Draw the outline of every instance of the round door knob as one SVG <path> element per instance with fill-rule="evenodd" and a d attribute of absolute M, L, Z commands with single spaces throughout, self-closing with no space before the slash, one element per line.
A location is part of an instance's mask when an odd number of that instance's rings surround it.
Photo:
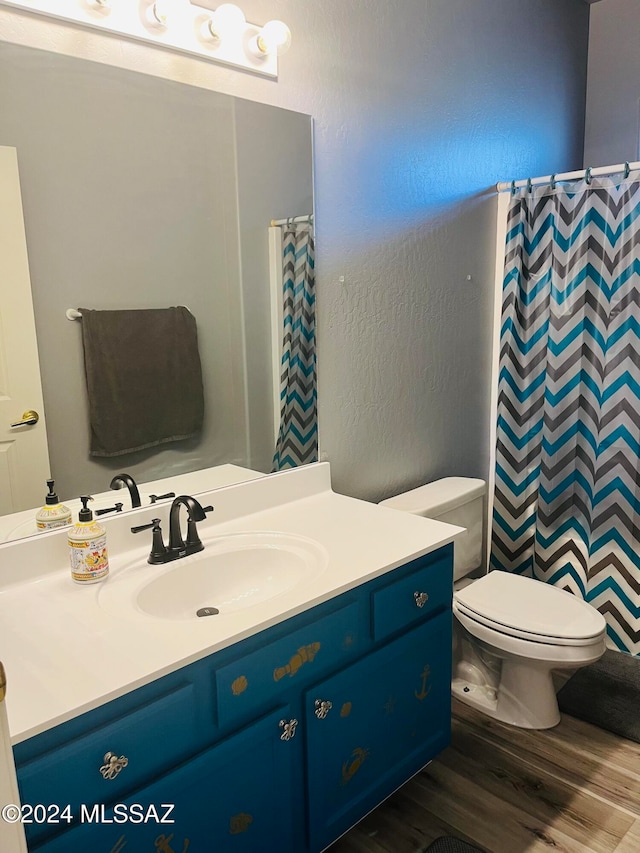
<path fill-rule="evenodd" d="M 31 426 L 36 424 L 39 420 L 39 415 L 36 411 L 32 410 L 27 410 L 22 415 L 22 420 L 10 424 L 11 428 L 13 428 L 27 425 Z"/>

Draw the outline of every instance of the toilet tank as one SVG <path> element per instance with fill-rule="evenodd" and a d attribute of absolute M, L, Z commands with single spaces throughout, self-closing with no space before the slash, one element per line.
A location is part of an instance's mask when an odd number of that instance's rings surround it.
<path fill-rule="evenodd" d="M 458 477 L 448 477 L 424 485 L 380 502 L 381 506 L 401 510 L 425 517 L 439 520 L 466 528 L 466 532 L 455 539 L 454 546 L 454 580 L 458 580 L 482 566 L 483 560 L 484 500 L 486 492 L 486 482 L 481 479 Z"/>

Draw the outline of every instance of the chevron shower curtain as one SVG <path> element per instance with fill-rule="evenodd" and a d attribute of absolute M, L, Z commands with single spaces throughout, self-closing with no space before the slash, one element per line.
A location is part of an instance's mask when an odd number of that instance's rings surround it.
<path fill-rule="evenodd" d="M 519 572 L 559 586 L 585 598 L 606 617 L 609 637 L 620 650 L 640 655 L 640 182 L 640 171 L 625 179 L 597 178 L 557 187 L 524 188 L 513 196 L 508 215 L 499 372 L 496 472 L 492 538 L 491 568 Z"/>
<path fill-rule="evenodd" d="M 292 225 L 283 229 L 283 339 L 280 401 L 281 405 L 280 424 L 272 470 L 276 471 L 316 461 L 318 457 L 315 325 L 314 239 L 311 225 Z"/>

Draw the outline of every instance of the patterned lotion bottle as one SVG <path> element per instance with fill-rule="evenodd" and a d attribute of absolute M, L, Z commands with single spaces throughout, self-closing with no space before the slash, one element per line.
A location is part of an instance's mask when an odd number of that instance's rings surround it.
<path fill-rule="evenodd" d="M 71 510 L 59 500 L 58 496 L 54 490 L 54 480 L 50 479 L 46 481 L 49 491 L 45 499 L 45 505 L 36 513 L 36 527 L 40 531 L 52 530 L 72 523 L 72 517 Z"/>
<path fill-rule="evenodd" d="M 108 576 L 109 568 L 105 528 L 94 520 L 92 511 L 87 506 L 88 501 L 93 499 L 89 496 L 80 496 L 83 508 L 79 511 L 78 522 L 68 531 L 68 539 L 72 580 L 84 584 L 96 583 L 103 580 Z"/>

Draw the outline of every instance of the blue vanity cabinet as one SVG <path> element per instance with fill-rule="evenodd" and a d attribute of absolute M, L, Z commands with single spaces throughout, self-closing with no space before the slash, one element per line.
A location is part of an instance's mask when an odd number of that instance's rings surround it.
<path fill-rule="evenodd" d="M 259 851 L 295 851 L 294 832 L 295 813 L 292 808 L 294 769 L 299 757 L 294 740 L 282 741 L 281 719 L 290 720 L 290 708 L 285 706 L 200 754 L 124 800 L 115 809 L 106 809 L 103 816 L 95 815 L 102 822 L 83 825 L 32 849 L 38 853 L 156 853 L 210 853 L 255 853 Z"/>
<path fill-rule="evenodd" d="M 29 853 L 197 853 L 319 853 L 440 752 L 450 741 L 451 616 L 453 545 L 448 545 L 189 665 L 14 747 L 22 803 L 71 804 L 73 824 L 27 826 Z M 161 824 L 163 804 L 174 805 L 170 816 L 175 823 Z M 126 765 L 110 776 L 108 762 L 126 758 Z"/>
<path fill-rule="evenodd" d="M 307 749 L 307 788 L 310 847 L 315 851 L 322 850 L 419 770 L 448 744 L 450 735 L 451 631 L 451 612 L 444 612 L 314 687 L 306 693 L 304 718 Z"/>
<path fill-rule="evenodd" d="M 175 766 L 197 748 L 196 711 L 196 686 L 193 681 L 182 680 L 160 695 L 150 696 L 143 691 L 139 706 L 125 713 L 117 713 L 118 703 L 112 703 L 111 719 L 99 720 L 97 714 L 87 715 L 90 728 L 61 741 L 62 733 L 55 729 L 41 736 L 44 745 L 37 755 L 21 758 L 31 744 L 20 745 L 16 752 L 20 793 L 22 803 L 64 806 L 69 806 L 68 815 L 79 816 L 81 805 L 108 804 L 115 802 L 161 773 Z M 68 826 L 65 816 L 60 823 L 33 823 L 26 826 L 27 838 L 31 843 Z M 108 754 L 115 756 L 113 765 L 105 758 Z"/>

